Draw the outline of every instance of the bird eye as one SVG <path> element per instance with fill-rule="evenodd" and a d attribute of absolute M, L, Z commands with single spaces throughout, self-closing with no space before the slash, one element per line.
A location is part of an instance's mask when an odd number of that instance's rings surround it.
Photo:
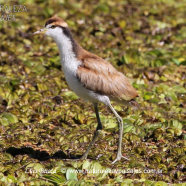
<path fill-rule="evenodd" d="M 56 26 L 54 25 L 53 24 L 50 28 L 54 29 Z"/>

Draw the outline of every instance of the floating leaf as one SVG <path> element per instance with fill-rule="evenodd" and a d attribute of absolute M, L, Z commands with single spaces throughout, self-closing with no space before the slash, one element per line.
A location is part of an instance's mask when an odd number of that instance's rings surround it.
<path fill-rule="evenodd" d="M 11 124 L 12 122 L 12 124 L 18 122 L 17 116 L 13 115 L 15 114 L 5 112 L 1 114 L 0 118 L 3 125 Z"/>
<path fill-rule="evenodd" d="M 66 172 L 66 179 L 69 180 L 79 180 L 77 178 L 77 174 L 75 169 L 71 168 L 68 168 Z"/>

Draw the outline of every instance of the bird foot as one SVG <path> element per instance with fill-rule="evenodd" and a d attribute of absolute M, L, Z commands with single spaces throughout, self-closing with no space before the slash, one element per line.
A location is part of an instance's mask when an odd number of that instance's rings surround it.
<path fill-rule="evenodd" d="M 116 162 L 121 160 L 121 158 L 125 158 L 124 159 L 129 161 L 130 160 L 121 154 L 117 154 L 117 155 L 116 159 L 110 164 L 115 164 Z"/>

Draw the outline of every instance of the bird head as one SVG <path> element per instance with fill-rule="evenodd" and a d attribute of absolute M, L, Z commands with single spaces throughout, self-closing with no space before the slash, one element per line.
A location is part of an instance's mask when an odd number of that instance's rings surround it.
<path fill-rule="evenodd" d="M 46 21 L 45 26 L 45 27 L 35 32 L 34 35 L 41 34 L 43 34 L 51 37 L 55 39 L 58 35 L 64 34 L 64 36 L 67 29 L 68 31 L 68 25 L 64 20 L 59 17 L 55 16 L 54 16 L 50 18 Z"/>

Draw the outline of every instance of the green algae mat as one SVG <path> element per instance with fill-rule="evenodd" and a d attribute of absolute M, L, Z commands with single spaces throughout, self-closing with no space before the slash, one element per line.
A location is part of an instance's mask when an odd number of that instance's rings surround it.
<path fill-rule="evenodd" d="M 186 139 L 184 126 L 185 122 L 186 64 L 186 0 L 153 0 L 149 1 L 141 0 L 60 0 L 27 0 L 4 1 L 0 0 L 0 185 L 121 185 L 125 186 L 144 185 L 165 186 L 169 184 L 174 185 L 184 185 L 185 148 L 184 141 Z M 104 127 L 97 142 L 90 152 L 87 160 L 74 160 L 82 155 L 91 139 L 97 124 L 96 117 L 91 103 L 85 102 L 76 96 L 68 87 L 61 69 L 59 54 L 56 44 L 50 38 L 39 36 L 33 37 L 32 33 L 43 27 L 46 20 L 56 14 L 68 23 L 75 38 L 83 47 L 109 61 L 118 70 L 124 73 L 129 79 L 140 95 L 136 100 L 140 106 L 130 107 L 113 103 L 114 107 L 123 119 L 124 127 L 122 152 L 130 161 L 122 160 L 113 165 L 111 163 L 116 157 L 118 137 L 118 129 L 117 122 L 108 108 L 100 103 L 100 116 Z"/>

